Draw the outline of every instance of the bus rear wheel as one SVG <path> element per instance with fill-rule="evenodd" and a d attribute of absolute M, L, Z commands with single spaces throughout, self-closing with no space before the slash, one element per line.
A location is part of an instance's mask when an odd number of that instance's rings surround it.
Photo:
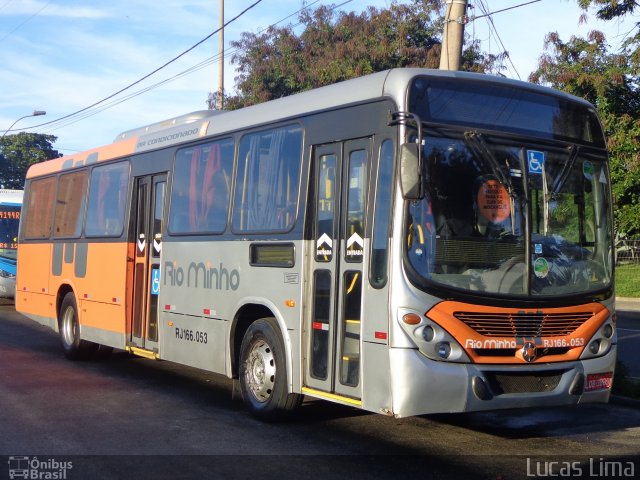
<path fill-rule="evenodd" d="M 98 350 L 98 344 L 81 339 L 76 300 L 74 294 L 70 292 L 64 296 L 59 313 L 59 332 L 64 354 L 69 360 L 77 360 L 86 359 L 92 356 Z"/>
<path fill-rule="evenodd" d="M 263 318 L 253 323 L 244 335 L 240 351 L 239 377 L 243 399 L 251 414 L 257 418 L 266 421 L 275 421 L 283 419 L 299 406 L 303 399 L 302 395 L 288 393 L 285 354 L 285 347 L 275 318 Z"/>

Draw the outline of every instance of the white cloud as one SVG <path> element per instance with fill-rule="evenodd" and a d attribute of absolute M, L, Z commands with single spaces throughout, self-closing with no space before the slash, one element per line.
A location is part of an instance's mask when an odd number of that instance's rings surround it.
<path fill-rule="evenodd" d="M 81 18 L 98 19 L 110 16 L 105 10 L 89 6 L 76 5 L 72 6 L 66 6 L 57 4 L 51 1 L 33 0 L 20 0 L 6 3 L 0 12 L 0 16 L 30 16 L 35 15 L 43 17 L 63 17 L 76 19 Z"/>

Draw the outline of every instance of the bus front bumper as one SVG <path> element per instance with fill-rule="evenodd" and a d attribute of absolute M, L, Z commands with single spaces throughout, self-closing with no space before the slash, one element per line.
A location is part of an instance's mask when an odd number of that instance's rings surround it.
<path fill-rule="evenodd" d="M 393 402 L 392 413 L 398 417 L 437 413 L 446 413 L 577 404 L 582 403 L 607 402 L 610 395 L 610 382 L 606 374 L 613 374 L 616 360 L 616 345 L 613 345 L 605 356 L 578 361 L 522 365 L 493 365 L 450 363 L 430 360 L 415 349 L 390 348 L 392 398 Z M 605 379 L 594 390 L 592 381 L 587 388 L 587 379 L 602 377 Z"/>

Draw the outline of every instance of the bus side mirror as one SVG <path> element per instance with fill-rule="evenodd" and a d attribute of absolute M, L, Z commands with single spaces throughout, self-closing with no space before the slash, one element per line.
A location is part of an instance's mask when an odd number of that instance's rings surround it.
<path fill-rule="evenodd" d="M 400 160 L 400 179 L 403 198 L 407 200 L 417 200 L 422 198 L 421 165 L 420 158 L 419 145 L 415 143 L 405 143 L 401 145 Z"/>

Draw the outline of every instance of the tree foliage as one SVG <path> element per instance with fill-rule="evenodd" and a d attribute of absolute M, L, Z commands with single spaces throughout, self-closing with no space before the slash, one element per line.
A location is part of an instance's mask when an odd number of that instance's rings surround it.
<path fill-rule="evenodd" d="M 592 11 L 598 19 L 609 21 L 615 21 L 630 17 L 636 12 L 640 10 L 640 3 L 636 0 L 577 0 L 579 4 L 585 12 Z M 636 22 L 634 27 L 629 33 L 623 44 L 629 64 L 637 70 L 640 66 L 640 23 Z"/>
<path fill-rule="evenodd" d="M 297 34 L 293 26 L 271 27 L 262 33 L 243 33 L 241 39 L 230 44 L 238 51 L 231 59 L 237 67 L 236 88 L 237 94 L 225 97 L 225 109 L 233 109 L 258 103 L 355 77 L 395 67 L 419 67 L 438 68 L 443 24 L 443 2 L 439 0 L 414 0 L 404 4 L 394 2 L 386 9 L 369 8 L 361 13 L 336 13 L 332 6 L 322 6 L 314 10 L 305 9 L 299 18 L 301 33 Z M 482 72 L 496 68 L 503 56 L 480 53 L 478 42 L 472 42 L 463 52 L 463 69 Z M 212 107 L 217 99 L 217 93 L 211 93 L 207 104 Z"/>
<path fill-rule="evenodd" d="M 614 213 L 617 231 L 624 236 L 640 236 L 640 93 L 636 68 L 628 59 L 629 52 L 611 53 L 602 32 L 592 31 L 587 38 L 571 37 L 568 42 L 563 42 L 557 33 L 548 34 L 545 43 L 546 53 L 540 57 L 538 69 L 530 75 L 530 81 L 548 85 L 586 99 L 595 105 L 600 115 L 607 139 L 611 162 L 611 178 L 615 204 Z"/>
<path fill-rule="evenodd" d="M 27 170 L 31 165 L 62 156 L 52 145 L 57 140 L 56 136 L 22 132 L 17 134 L 4 136 L 0 141 L 0 184 L 3 188 L 20 189 L 24 188 L 24 183 Z"/>

